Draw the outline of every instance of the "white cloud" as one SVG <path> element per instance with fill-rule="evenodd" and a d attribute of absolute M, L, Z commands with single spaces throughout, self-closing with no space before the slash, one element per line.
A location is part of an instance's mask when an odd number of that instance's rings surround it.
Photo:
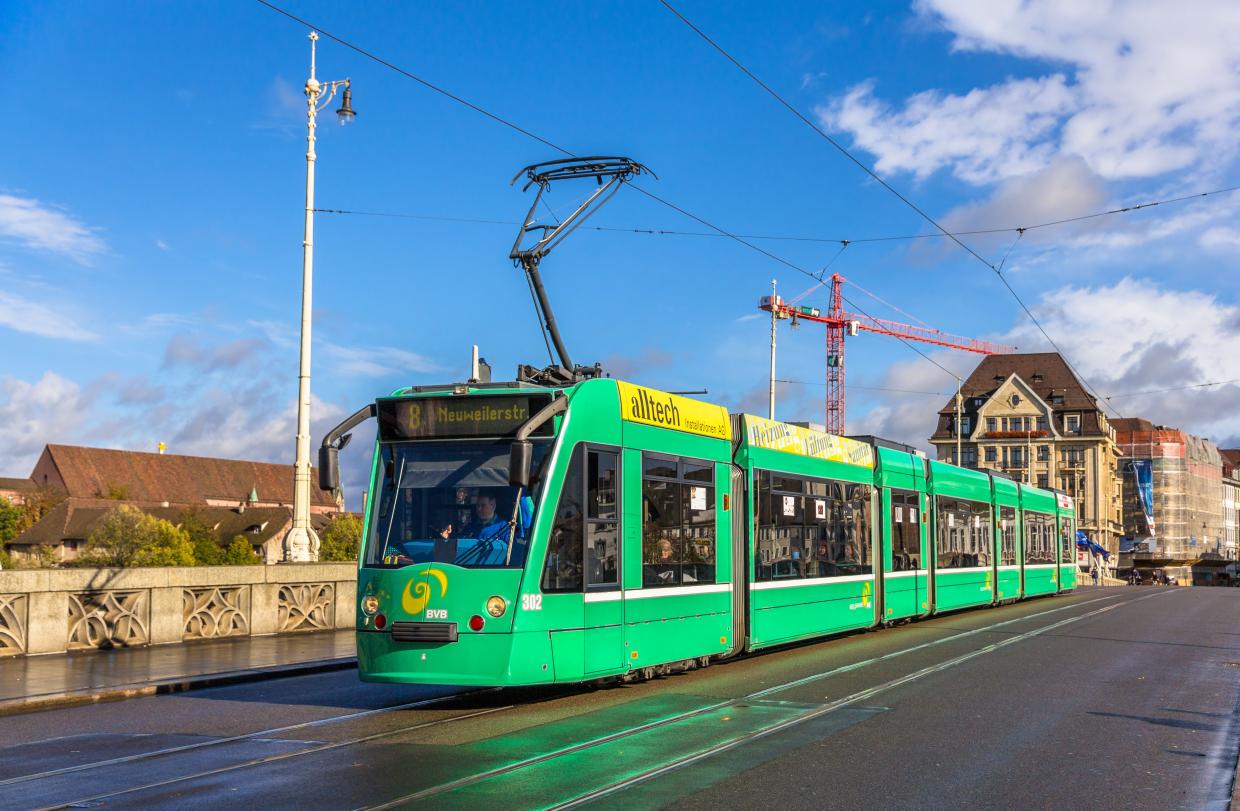
<path fill-rule="evenodd" d="M 1012 79 L 959 94 L 931 90 L 910 96 L 898 110 L 875 98 L 871 85 L 863 83 L 818 112 L 829 126 L 851 132 L 857 145 L 875 155 L 880 172 L 908 171 L 922 178 L 944 167 L 970 183 L 986 183 L 1039 169 L 1059 154 L 1078 156 L 1103 178 L 1149 177 L 1175 170 L 1218 168 L 1236 155 L 1234 131 L 1240 120 L 1240 65 L 1234 46 L 1240 39 L 1240 6 L 1231 0 L 1197 0 L 1192 3 L 1146 3 L 991 0 L 918 0 L 918 12 L 954 35 L 953 50 L 1011 55 L 1056 67 L 1037 78 Z"/>
<path fill-rule="evenodd" d="M 91 399 L 78 384 L 49 371 L 33 383 L 10 377 L 0 379 L 0 475 L 21 477 L 29 474 L 44 444 L 74 438 L 83 422 L 83 414 L 91 414 Z"/>
<path fill-rule="evenodd" d="M 14 294 L 0 291 L 0 325 L 6 326 L 16 331 L 53 338 L 76 341 L 91 341 L 99 338 L 96 334 L 82 327 L 62 312 L 56 311 L 43 304 L 25 299 Z"/>
<path fill-rule="evenodd" d="M 1210 249 L 1221 249 L 1235 251 L 1240 249 L 1240 229 L 1226 226 L 1217 226 L 1208 229 L 1202 233 L 1199 239 L 1199 243 L 1202 247 Z"/>
<path fill-rule="evenodd" d="M 343 375 L 367 377 L 376 377 L 404 373 L 422 373 L 439 371 L 442 367 L 427 357 L 417 353 L 392 347 L 349 347 L 328 343 L 323 346 L 324 353 L 333 360 L 333 367 L 336 372 Z"/>
<path fill-rule="evenodd" d="M 17 242 L 31 249 L 53 252 L 67 257 L 82 264 L 88 264 L 92 257 L 105 251 L 106 246 L 93 229 L 83 224 L 69 214 L 44 205 L 37 200 L 8 194 L 0 194 L 0 236 Z"/>
<path fill-rule="evenodd" d="M 1112 403 L 1124 416 L 1139 416 L 1223 441 L 1240 438 L 1240 385 L 1161 391 L 1203 383 L 1240 379 L 1240 354 L 1234 350 L 1240 340 L 1240 306 L 1219 301 L 1214 295 L 1194 290 L 1173 290 L 1148 280 L 1125 278 L 1112 285 L 1092 287 L 1070 286 L 1044 293 L 1034 310 L 1040 321 L 1070 360 L 1102 396 L 1114 396 Z M 1045 351 L 1050 349 L 1036 328 L 1026 322 L 1015 327 L 1007 336 L 1026 351 Z M 1137 392 L 1156 392 L 1132 397 Z"/>
<path fill-rule="evenodd" d="M 879 173 L 910 172 L 921 179 L 948 165 L 965 181 L 981 184 L 1034 171 L 1049 162 L 1055 147 L 1046 139 L 1053 135 L 1063 116 L 1075 108 L 1076 102 L 1062 74 L 1039 79 L 1010 81 L 990 88 L 977 88 L 964 95 L 945 94 L 928 90 L 910 97 L 898 112 L 873 96 L 873 85 L 866 83 L 855 87 L 834 104 L 818 108 L 819 117 L 834 129 L 849 131 L 858 145 L 877 156 L 876 169 Z"/>

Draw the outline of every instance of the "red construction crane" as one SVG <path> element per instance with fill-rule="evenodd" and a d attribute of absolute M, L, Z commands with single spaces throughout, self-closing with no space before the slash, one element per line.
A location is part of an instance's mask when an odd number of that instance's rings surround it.
<path fill-rule="evenodd" d="M 778 296 L 765 296 L 760 300 L 759 309 L 773 313 L 777 319 L 791 319 L 794 327 L 800 319 L 826 325 L 826 429 L 829 434 L 845 435 L 845 335 L 857 336 L 860 330 L 987 355 L 1016 351 L 1014 347 L 999 345 L 986 341 L 948 334 L 928 327 L 922 327 L 851 313 L 843 309 L 842 284 L 844 278 L 838 273 L 831 275 L 830 307 L 825 315 L 818 308 L 791 304 Z"/>

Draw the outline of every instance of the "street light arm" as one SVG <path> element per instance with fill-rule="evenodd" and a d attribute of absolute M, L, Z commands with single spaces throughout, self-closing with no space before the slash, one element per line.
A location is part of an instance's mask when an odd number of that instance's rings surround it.
<path fill-rule="evenodd" d="M 322 113 L 336 96 L 336 91 L 342 87 L 350 87 L 353 79 L 339 79 L 339 81 L 333 82 L 325 82 L 320 84 L 316 99 L 322 98 L 322 103 L 315 104 L 315 115 Z"/>

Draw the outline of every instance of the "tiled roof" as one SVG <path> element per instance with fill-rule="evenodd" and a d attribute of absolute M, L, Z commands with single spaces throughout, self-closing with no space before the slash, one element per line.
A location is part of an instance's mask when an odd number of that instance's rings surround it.
<path fill-rule="evenodd" d="M 0 491 L 8 491 L 27 492 L 35 490 L 35 483 L 29 478 L 16 478 L 0 477 Z"/>
<path fill-rule="evenodd" d="M 1082 412 L 1082 435 L 1095 435 L 1101 432 L 1096 414 L 1099 407 L 1094 397 L 1089 394 L 1059 353 L 1044 353 L 1021 353 L 989 355 L 982 360 L 961 386 L 961 394 L 964 400 L 964 413 L 975 415 L 977 410 L 970 404 L 973 398 L 988 399 L 1013 374 L 1019 377 L 1027 387 L 1051 407 L 1053 412 L 1074 411 Z M 957 410 L 954 394 L 940 410 L 939 424 L 932 439 L 941 439 L 953 436 L 949 428 Z M 1052 402 L 1053 397 L 1062 397 L 1062 403 Z"/>
<path fill-rule="evenodd" d="M 207 498 L 242 502 L 255 490 L 259 501 L 291 504 L 293 500 L 293 466 L 249 461 L 57 445 L 48 445 L 46 450 L 64 481 L 69 496 L 80 498 L 97 498 L 117 489 L 124 494 L 125 500 L 181 505 L 204 504 Z M 317 478 L 312 473 L 311 504 L 317 506 L 335 506 L 332 494 L 317 487 Z"/>

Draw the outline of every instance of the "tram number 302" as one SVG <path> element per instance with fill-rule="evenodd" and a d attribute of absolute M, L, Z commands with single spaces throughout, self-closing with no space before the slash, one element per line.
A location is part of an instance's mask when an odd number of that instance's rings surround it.
<path fill-rule="evenodd" d="M 540 611 L 542 608 L 543 595 L 539 594 L 522 594 L 522 610 L 529 611 Z"/>

